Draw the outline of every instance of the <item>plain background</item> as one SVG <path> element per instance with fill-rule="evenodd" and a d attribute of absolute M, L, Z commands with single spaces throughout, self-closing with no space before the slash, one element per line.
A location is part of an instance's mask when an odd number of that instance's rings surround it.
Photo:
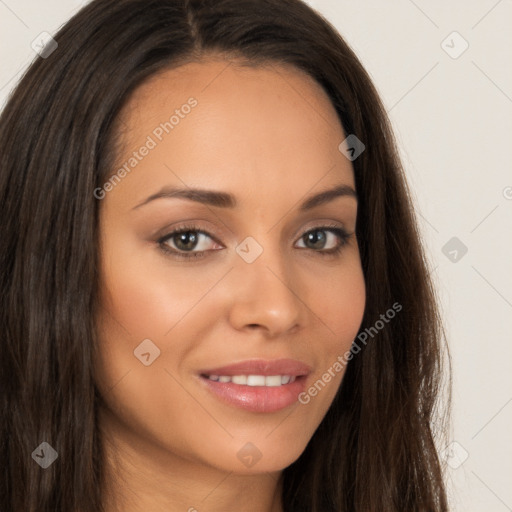
<path fill-rule="evenodd" d="M 510 335 L 512 324 L 512 151 L 512 0 L 455 1 L 433 0 L 356 1 L 352 0 L 309 0 L 309 4 L 322 13 L 338 30 L 355 51 L 372 77 L 387 109 L 397 137 L 404 164 L 416 204 L 429 261 L 439 294 L 453 360 L 454 404 L 450 446 L 441 450 L 450 463 L 450 493 L 453 511 L 490 512 L 512 511 L 512 340 Z M 52 34 L 86 2 L 58 0 L 0 0 L 0 106 L 4 105 L 10 92 L 35 56 L 30 44 L 43 30 Z"/>

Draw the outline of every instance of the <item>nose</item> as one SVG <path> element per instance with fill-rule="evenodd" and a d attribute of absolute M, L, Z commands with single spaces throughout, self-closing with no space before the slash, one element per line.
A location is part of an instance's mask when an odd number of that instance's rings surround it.
<path fill-rule="evenodd" d="M 231 299 L 229 314 L 229 321 L 236 330 L 248 330 L 261 329 L 267 337 L 273 337 L 294 332 L 303 326 L 307 309 L 300 288 L 298 277 L 293 271 L 293 266 L 287 265 L 282 255 L 275 252 L 271 255 L 268 249 L 255 261 L 249 264 L 244 261 L 238 261 L 230 280 L 231 291 L 230 295 Z"/>

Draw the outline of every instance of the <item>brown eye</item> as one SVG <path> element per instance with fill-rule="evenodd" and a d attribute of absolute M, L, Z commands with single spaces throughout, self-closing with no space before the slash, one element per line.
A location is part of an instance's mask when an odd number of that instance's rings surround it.
<path fill-rule="evenodd" d="M 188 252 L 196 250 L 202 252 L 211 249 L 208 245 L 215 241 L 205 232 L 197 230 L 180 230 L 172 233 L 163 238 L 160 242 L 169 246 L 172 250 Z M 212 241 L 209 244 L 208 240 Z"/>
<path fill-rule="evenodd" d="M 189 231 L 173 235 L 170 239 L 174 240 L 174 245 L 180 250 L 188 251 L 189 250 L 193 250 L 196 246 L 198 242 L 199 238 L 197 232 Z"/>
<path fill-rule="evenodd" d="M 160 238 L 157 242 L 161 251 L 173 257 L 183 259 L 202 258 L 213 250 L 218 250 L 223 248 L 212 235 L 197 226 L 193 224 L 185 224 L 178 227 L 173 231 Z"/>

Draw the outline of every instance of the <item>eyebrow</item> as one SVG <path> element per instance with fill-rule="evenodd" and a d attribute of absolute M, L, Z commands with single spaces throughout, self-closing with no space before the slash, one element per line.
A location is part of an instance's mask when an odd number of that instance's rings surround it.
<path fill-rule="evenodd" d="M 153 194 L 132 209 L 136 209 L 155 200 L 165 198 L 179 198 L 197 202 L 214 207 L 227 208 L 235 208 L 237 205 L 237 201 L 234 195 L 226 192 L 201 189 L 197 188 L 180 188 L 164 187 L 158 192 Z M 299 211 L 306 211 L 327 203 L 339 197 L 351 197 L 357 199 L 356 191 L 350 185 L 340 185 L 331 189 L 325 190 L 309 197 L 300 204 Z"/>

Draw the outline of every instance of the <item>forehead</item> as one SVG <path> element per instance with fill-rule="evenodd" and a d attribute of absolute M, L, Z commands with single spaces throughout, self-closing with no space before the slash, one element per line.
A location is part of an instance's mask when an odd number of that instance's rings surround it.
<path fill-rule="evenodd" d="M 287 182 L 299 191 L 300 185 L 308 189 L 335 168 L 328 182 L 353 184 L 352 166 L 337 148 L 345 136 L 337 114 L 329 98 L 320 85 L 307 74 L 289 65 L 271 64 L 248 67 L 226 60 L 221 59 L 186 64 L 179 67 L 163 71 L 152 77 L 139 87 L 130 98 L 121 114 L 121 139 L 123 150 L 119 164 L 151 137 L 156 146 L 138 167 L 144 174 L 137 171 L 129 181 L 146 190 L 149 175 L 159 181 L 181 181 L 189 186 L 209 184 L 214 188 L 224 188 L 227 181 L 233 190 L 238 187 L 248 190 L 264 185 L 270 191 L 283 192 L 278 188 Z"/>
<path fill-rule="evenodd" d="M 219 58 L 212 58 L 208 60 L 187 63 L 171 69 L 163 70 L 152 76 L 136 89 L 123 113 L 124 117 L 133 115 L 139 106 L 144 109 L 169 106 L 182 94 L 187 94 L 206 99 L 236 103 L 250 99 L 253 105 L 263 103 L 272 97 L 282 103 L 288 102 L 297 105 L 301 101 L 306 103 L 313 112 L 323 117 L 326 123 L 338 122 L 337 116 L 328 96 L 320 85 L 310 75 L 290 64 L 273 62 L 257 65 Z"/>
<path fill-rule="evenodd" d="M 222 59 L 215 59 L 202 62 L 191 62 L 173 69 L 161 71 L 142 84 L 134 93 L 121 113 L 125 139 L 152 131 L 154 125 L 166 120 L 190 98 L 197 100 L 198 104 L 187 124 L 193 124 L 196 130 L 201 124 L 207 128 L 214 126 L 218 129 L 259 128 L 258 132 L 262 139 L 267 138 L 270 142 L 275 131 L 289 138 L 321 140 L 328 135 L 338 140 L 344 134 L 336 112 L 323 88 L 308 74 L 288 64 L 274 63 L 255 66 L 244 66 L 239 63 Z M 179 130 L 173 130 L 174 139 L 179 137 Z M 238 138 L 245 137 L 243 131 Z M 253 136 L 256 130 L 250 130 Z"/>

